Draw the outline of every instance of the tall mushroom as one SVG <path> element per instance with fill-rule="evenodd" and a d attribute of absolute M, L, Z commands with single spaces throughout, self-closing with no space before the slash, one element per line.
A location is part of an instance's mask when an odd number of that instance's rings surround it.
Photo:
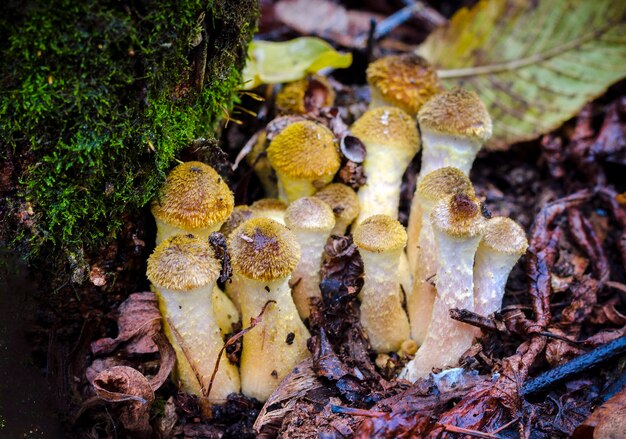
<path fill-rule="evenodd" d="M 271 142 L 267 150 L 267 155 L 278 177 L 278 188 L 279 198 L 286 202 L 291 202 L 299 198 L 312 195 L 332 180 L 340 165 L 340 158 L 334 134 L 325 126 L 315 122 L 306 120 L 292 123 L 280 132 Z"/>
<path fill-rule="evenodd" d="M 360 139 L 365 146 L 367 154 L 363 163 L 363 167 L 367 180 L 366 184 L 360 188 L 357 194 L 359 198 L 361 209 L 357 220 L 357 224 L 373 215 L 382 214 L 397 218 L 402 177 L 411 160 L 419 150 L 420 144 L 418 132 L 414 120 L 404 111 L 394 107 L 378 107 L 363 114 L 351 127 L 352 134 Z"/>
<path fill-rule="evenodd" d="M 232 212 L 234 204 L 234 197 L 232 192 L 219 174 L 211 167 L 201 162 L 186 162 L 175 167 L 169 174 L 160 190 L 159 195 L 152 203 L 151 209 L 157 225 L 157 234 L 156 241 L 157 245 L 162 241 L 173 235 L 191 233 L 200 238 L 207 239 L 211 233 L 218 230 Z"/>
<path fill-rule="evenodd" d="M 264 218 L 254 218 L 240 225 L 231 236 L 229 243 L 229 250 L 232 259 L 233 277 L 240 288 L 238 292 L 244 326 L 264 310 L 261 322 L 244 335 L 240 369 L 241 373 L 242 393 L 262 401 L 266 400 L 295 365 L 310 355 L 305 344 L 310 335 L 300 318 L 292 298 L 288 281 L 300 258 L 300 248 L 294 235 L 284 226 L 272 220 Z"/>
<path fill-rule="evenodd" d="M 478 200 L 465 194 L 457 194 L 440 201 L 432 211 L 431 218 L 436 242 L 437 272 L 436 282 L 437 296 L 434 303 L 431 321 L 426 338 L 416 354 L 415 358 L 408 363 L 403 372 L 403 377 L 412 381 L 425 376 L 434 368 L 445 368 L 456 364 L 459 358 L 471 345 L 474 334 L 473 328 L 466 324 L 451 319 L 449 313 L 450 308 L 474 309 L 473 265 L 474 257 L 487 221 L 483 218 Z"/>
<path fill-rule="evenodd" d="M 447 166 L 459 168 L 463 172 L 468 175 L 476 155 L 483 143 L 491 137 L 492 131 L 492 122 L 484 104 L 475 92 L 456 88 L 436 95 L 422 106 L 418 114 L 418 120 L 421 132 L 423 147 L 420 176 L 424 176 L 436 169 Z"/>
<path fill-rule="evenodd" d="M 224 345 L 216 319 L 212 299 L 212 292 L 220 271 L 220 265 L 207 241 L 190 235 L 173 235 L 157 246 L 147 263 L 147 276 L 156 289 L 165 332 L 176 352 L 178 380 L 183 391 L 206 397 L 206 393 L 220 351 Z M 229 394 L 238 392 L 240 387 L 239 375 L 236 366 L 231 364 L 225 356 L 222 356 L 209 398 L 211 403 L 223 403 Z"/>
<path fill-rule="evenodd" d="M 364 284 L 360 293 L 361 307 L 361 322 L 369 338 L 373 349 L 380 353 L 396 351 L 400 348 L 403 342 L 409 338 L 409 323 L 405 312 L 402 306 L 400 283 L 398 279 L 398 266 L 406 241 L 406 232 L 400 223 L 395 219 L 386 215 L 375 215 L 370 217 L 357 226 L 353 233 L 353 238 L 363 261 L 364 271 Z"/>
<path fill-rule="evenodd" d="M 505 291 L 506 282 L 513 267 L 518 260 L 527 250 L 528 244 L 524 230 L 513 220 L 503 217 L 495 217 L 488 220 L 486 226 L 484 234 L 476 252 L 474 268 L 474 304 L 476 313 L 486 316 L 500 309 Z"/>
<path fill-rule="evenodd" d="M 298 264 L 292 275 L 290 282 L 292 286 L 292 296 L 300 316 L 304 319 L 310 316 L 311 298 L 321 298 L 320 283 L 321 279 L 320 268 L 325 245 L 335 224 L 335 217 L 329 205 L 320 199 L 313 197 L 303 197 L 290 204 L 285 213 L 285 224 L 295 235 L 301 249 L 301 256 Z"/>
<path fill-rule="evenodd" d="M 407 296 L 407 310 L 411 327 L 411 337 L 419 344 L 423 343 L 429 326 L 436 293 L 434 285 L 434 280 L 437 269 L 436 247 L 434 233 L 430 218 L 431 213 L 437 202 L 453 194 L 463 194 L 474 197 L 474 189 L 471 182 L 467 176 L 457 168 L 445 167 L 436 170 L 423 177 L 418 183 L 414 196 L 407 234 L 408 238 L 407 253 L 413 277 L 413 285 Z"/>
<path fill-rule="evenodd" d="M 414 117 L 423 104 L 434 95 L 442 90 L 438 80 L 435 69 L 423 58 L 415 54 L 407 53 L 399 55 L 390 55 L 379 59 L 371 63 L 368 67 L 366 73 L 371 95 L 370 109 L 382 106 L 397 106 Z"/>

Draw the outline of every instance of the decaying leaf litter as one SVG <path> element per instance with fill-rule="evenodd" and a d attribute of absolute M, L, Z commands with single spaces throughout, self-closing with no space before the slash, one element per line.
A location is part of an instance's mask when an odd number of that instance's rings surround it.
<path fill-rule="evenodd" d="M 502 312 L 492 317 L 466 315 L 460 309 L 455 317 L 482 328 L 484 334 L 466 354 L 461 363 L 468 369 L 458 377 L 440 376 L 411 385 L 393 379 L 394 374 L 407 359 L 392 357 L 382 368 L 375 365 L 359 323 L 357 294 L 362 283 L 362 267 L 350 238 L 334 239 L 327 244 L 322 283 L 323 299 L 311 320 L 312 339 L 308 345 L 314 357 L 287 378 L 257 419 L 261 404 L 240 396 L 232 397 L 225 406 L 203 407 L 202 401 L 177 392 L 172 383 L 153 378 L 130 390 L 118 387 L 130 376 L 124 368 L 130 366 L 147 376 L 161 377 L 172 365 L 170 355 L 152 340 L 157 327 L 152 293 L 138 293 L 96 321 L 86 322 L 72 354 L 71 374 L 81 378 L 89 366 L 89 375 L 104 399 L 93 399 L 95 389 L 83 378 L 64 383 L 76 398 L 74 428 L 79 434 L 106 437 L 117 427 L 141 435 L 155 434 L 161 437 L 212 437 L 254 435 L 253 422 L 267 437 L 316 437 L 321 433 L 328 437 L 440 437 L 445 433 L 482 437 L 566 437 L 575 434 L 591 438 L 589 427 L 582 432 L 592 411 L 620 390 L 612 384 L 624 381 L 624 359 L 616 357 L 525 397 L 523 386 L 543 372 L 551 370 L 598 347 L 624 336 L 624 267 L 626 263 L 626 217 L 620 169 L 624 164 L 626 117 L 623 84 L 619 84 L 598 100 L 586 106 L 575 119 L 535 142 L 515 145 L 508 152 L 484 153 L 475 164 L 471 178 L 486 208 L 494 215 L 506 215 L 520 222 L 529 233 L 531 247 L 510 278 Z M 249 104 L 261 117 L 234 116 L 246 122 L 241 126 L 230 124 L 224 132 L 224 146 L 232 160 L 251 136 L 272 119 L 272 100 Z M 242 202 L 261 197 L 255 178 L 243 163 L 231 180 Z M 358 114 L 363 103 L 358 86 L 345 81 L 336 85 L 339 103 Z M 414 189 L 416 168 L 411 168 L 403 178 L 404 216 Z M 358 181 L 359 163 L 348 161 L 341 167 L 346 181 Z M 131 327 L 125 317 L 130 308 L 143 310 L 143 319 L 133 318 Z M 349 122 L 335 113 L 321 113 L 314 117 Z M 115 377 L 95 375 L 107 370 L 121 373 Z M 215 165 L 227 166 L 219 155 L 212 155 Z M 207 149 L 190 149 L 189 157 L 196 157 Z M 149 414 L 143 402 L 156 398 Z M 388 50 L 389 42 L 374 47 L 375 51 Z M 103 253 L 102 267 L 113 257 Z M 110 301 L 114 305 L 123 302 L 121 296 Z M 610 414 L 617 410 L 606 403 Z M 105 333 L 117 336 L 100 339 Z"/>

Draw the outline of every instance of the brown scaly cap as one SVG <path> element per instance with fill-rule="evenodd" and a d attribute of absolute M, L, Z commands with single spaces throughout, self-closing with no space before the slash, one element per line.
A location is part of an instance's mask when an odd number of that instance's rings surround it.
<path fill-rule="evenodd" d="M 481 242 L 481 246 L 485 246 L 499 253 L 514 255 L 523 255 L 526 251 L 528 247 L 528 242 L 524 231 L 521 226 L 511 219 L 504 217 L 494 217 L 487 221 L 483 237 Z"/>
<path fill-rule="evenodd" d="M 212 167 L 200 162 L 188 162 L 176 166 L 170 173 L 160 191 L 159 198 L 152 203 L 151 209 L 154 216 L 166 223 L 185 229 L 191 229 L 207 227 L 224 222 L 233 210 L 234 200 L 232 192 L 222 178 Z"/>
<path fill-rule="evenodd" d="M 300 248 L 295 236 L 291 231 L 277 222 L 266 218 L 254 218 L 245 222 L 232 233 L 229 242 L 229 250 L 234 271 L 239 274 L 251 279 L 263 281 L 271 281 L 289 276 L 298 264 L 300 257 Z"/>
<path fill-rule="evenodd" d="M 214 256 L 214 252 L 208 242 L 191 234 L 185 235 L 175 235 L 160 243 L 149 258 L 147 264 L 147 278 L 157 287 L 180 291 L 188 291 L 192 289 L 205 286 L 216 282 L 221 269 L 220 264 Z"/>
<path fill-rule="evenodd" d="M 453 167 L 443 167 L 429 173 L 420 180 L 417 187 L 417 192 L 422 199 L 426 199 L 432 201 L 438 200 L 450 195 L 460 193 L 471 196 L 475 196 L 474 188 L 469 178 L 460 169 Z"/>
<path fill-rule="evenodd" d="M 451 236 L 459 238 L 471 238 L 483 233 L 485 222 L 486 221 L 482 215 L 481 207 L 479 202 L 475 197 L 462 193 L 448 196 L 437 204 L 430 216 L 433 227 Z"/>
<path fill-rule="evenodd" d="M 249 206 L 245 205 L 238 205 L 240 206 L 235 206 L 231 214 L 226 222 L 221 226 L 220 232 L 227 237 L 240 225 L 244 222 L 253 217 L 254 212 Z"/>
<path fill-rule="evenodd" d="M 340 158 L 337 148 L 335 136 L 329 129 L 318 123 L 310 121 L 300 121 L 291 124 L 273 139 L 267 150 L 268 157 L 273 167 L 279 172 L 293 178 L 302 179 L 314 179 L 336 174 L 340 166 Z"/>
<path fill-rule="evenodd" d="M 420 146 L 419 136 L 414 119 L 401 109 L 394 107 L 379 107 L 374 109 L 366 111 L 350 128 L 352 134 L 357 137 L 365 144 L 374 144 L 385 145 L 389 148 L 393 148 L 409 150 L 413 154 L 418 153 Z"/>
<path fill-rule="evenodd" d="M 407 235 L 403 226 L 395 219 L 387 215 L 378 214 L 370 217 L 357 226 L 353 233 L 354 242 L 358 248 L 372 252 L 379 253 L 401 249 L 406 245 L 407 239 Z"/>
<path fill-rule="evenodd" d="M 421 128 L 452 135 L 467 137 L 477 141 L 484 142 L 492 136 L 492 121 L 486 107 L 475 92 L 459 88 L 454 89 L 440 93 L 425 103 L 418 113 L 418 120 Z"/>
<path fill-rule="evenodd" d="M 315 197 L 320 199 L 329 205 L 337 218 L 349 223 L 357 217 L 360 211 L 360 207 L 358 197 L 353 189 L 346 185 L 341 183 L 333 183 L 328 185 L 315 194 Z"/>
<path fill-rule="evenodd" d="M 288 113 L 305 114 L 320 108 L 332 106 L 335 98 L 335 92 L 327 79 L 320 75 L 313 75 L 303 79 L 289 83 L 280 91 L 276 97 L 275 104 L 280 113 Z"/>
<path fill-rule="evenodd" d="M 371 88 L 376 89 L 386 101 L 402 109 L 414 117 L 424 103 L 442 90 L 434 68 L 423 58 L 415 54 L 407 53 L 408 54 L 386 56 L 373 62 L 366 68 L 367 80 Z"/>
<path fill-rule="evenodd" d="M 313 197 L 303 197 L 290 204 L 285 213 L 285 223 L 288 228 L 292 230 L 319 231 L 329 231 L 335 226 L 335 216 L 330 206 L 320 199 Z"/>

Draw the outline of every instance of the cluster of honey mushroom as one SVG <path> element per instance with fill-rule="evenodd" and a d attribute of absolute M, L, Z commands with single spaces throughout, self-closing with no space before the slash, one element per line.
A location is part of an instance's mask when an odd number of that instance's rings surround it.
<path fill-rule="evenodd" d="M 151 210 L 157 222 L 157 247 L 148 261 L 147 275 L 158 295 L 166 333 L 177 354 L 177 378 L 182 390 L 222 403 L 234 391 L 265 401 L 294 366 L 310 355 L 306 346 L 310 333 L 303 322 L 310 316 L 311 298 L 320 298 L 320 268 L 325 244 L 330 236 L 350 233 L 363 261 L 364 283 L 359 295 L 361 322 L 373 350 L 382 355 L 403 350 L 415 355 L 400 375 L 412 382 L 437 368 L 454 367 L 477 334 L 474 328 L 449 318 L 450 308 L 463 308 L 487 316 L 500 308 L 509 271 L 528 247 L 524 231 L 514 221 L 503 217 L 486 218 L 468 175 L 477 152 L 491 135 L 492 123 L 484 105 L 475 93 L 462 89 L 443 90 L 433 69 L 415 54 L 384 57 L 368 66 L 367 74 L 372 98 L 369 109 L 351 125 L 349 134 L 359 139 L 367 150 L 362 165 L 367 181 L 357 192 L 342 183 L 332 183 L 341 165 L 340 141 L 324 123 L 302 117 L 288 123 L 271 136 L 260 135 L 249 159 L 269 196 L 248 206 L 235 206 L 231 190 L 213 168 L 200 162 L 183 163 L 172 170 Z M 397 219 L 402 175 L 421 148 L 421 168 L 406 230 Z M 262 313 L 260 322 L 244 335 L 239 368 L 222 355 L 216 375 L 212 377 L 225 335 L 232 332 L 232 324 L 241 320 L 245 326 Z M 308 112 L 310 79 L 286 85 L 276 98 L 277 108 L 296 113 Z M 217 284 L 221 266 L 207 237 L 216 230 L 226 235 L 233 276 L 222 291 Z M 332 106 L 333 92 L 323 77 L 313 80 L 328 89 L 319 106 Z"/>

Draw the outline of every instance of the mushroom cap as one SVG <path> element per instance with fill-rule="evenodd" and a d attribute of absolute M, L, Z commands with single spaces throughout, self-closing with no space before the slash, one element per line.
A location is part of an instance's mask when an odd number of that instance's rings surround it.
<path fill-rule="evenodd" d="M 232 192 L 221 176 L 211 167 L 201 162 L 185 162 L 177 166 L 169 173 L 164 184 L 161 188 L 159 197 L 152 204 L 151 209 L 154 216 L 164 222 L 186 230 L 207 227 L 224 222 L 233 210 L 234 202 L 234 197 Z"/>
<path fill-rule="evenodd" d="M 315 194 L 314 196 L 322 200 L 330 206 L 337 219 L 350 223 L 357 217 L 360 211 L 360 206 L 357 194 L 353 189 L 346 185 L 341 183 L 333 183 L 326 186 Z"/>
<path fill-rule="evenodd" d="M 528 247 L 528 242 L 524 231 L 521 226 L 511 219 L 504 217 L 493 217 L 487 221 L 481 243 L 481 246 L 485 246 L 498 253 L 521 256 L 525 253 Z"/>
<path fill-rule="evenodd" d="M 208 241 L 198 238 L 191 234 L 175 235 L 163 241 L 157 246 L 147 262 L 147 276 L 151 283 L 158 287 L 178 291 L 187 291 L 215 283 L 220 274 L 221 266 L 215 257 L 214 252 Z"/>
<path fill-rule="evenodd" d="M 253 202 L 250 208 L 253 212 L 265 212 L 267 211 L 282 212 L 286 211 L 287 207 L 286 203 L 278 199 L 270 198 L 264 198 Z"/>
<path fill-rule="evenodd" d="M 310 121 L 298 121 L 288 126 L 272 140 L 267 150 L 268 157 L 273 167 L 279 172 L 296 179 L 315 179 L 335 174 L 340 168 L 340 159 L 336 139 L 333 133 L 323 125 Z"/>
<path fill-rule="evenodd" d="M 245 222 L 232 233 L 229 242 L 229 249 L 232 265 L 235 272 L 250 279 L 265 281 L 271 281 L 289 276 L 297 266 L 300 258 L 300 247 L 294 234 L 284 226 L 277 222 L 266 218 L 254 218 Z"/>
<path fill-rule="evenodd" d="M 492 121 L 485 105 L 475 92 L 459 88 L 455 88 L 436 95 L 422 106 L 418 114 L 418 121 L 421 129 L 429 129 L 440 133 L 470 138 L 476 141 L 484 142 L 492 136 Z"/>
<path fill-rule="evenodd" d="M 399 149 L 407 151 L 412 155 L 418 152 L 420 147 L 419 134 L 414 119 L 404 111 L 395 107 L 379 107 L 367 111 L 351 126 L 350 130 L 352 134 L 360 139 L 367 147 L 372 144 L 384 145 L 389 148 Z"/>
<path fill-rule="evenodd" d="M 387 215 L 378 214 L 368 218 L 357 226 L 353 233 L 354 242 L 358 248 L 375 253 L 379 253 L 402 249 L 406 245 L 407 239 L 407 235 L 403 226 L 395 219 Z"/>
<path fill-rule="evenodd" d="M 417 192 L 422 199 L 433 201 L 438 200 L 453 194 L 462 193 L 471 196 L 475 196 L 474 188 L 468 176 L 459 169 L 454 167 L 444 167 L 435 170 L 425 175 L 419 182 L 417 186 Z"/>
<path fill-rule="evenodd" d="M 457 193 L 449 196 L 440 201 L 434 208 L 430 216 L 433 228 L 457 238 L 469 238 L 477 236 L 483 233 L 485 222 L 481 209 L 480 201 L 473 196 L 461 193 Z"/>
<path fill-rule="evenodd" d="M 226 222 L 221 226 L 220 232 L 227 237 L 240 225 L 247 220 L 253 217 L 254 213 L 250 206 L 244 205 L 235 206 L 232 212 Z"/>
<path fill-rule="evenodd" d="M 320 75 L 312 75 L 302 79 L 288 83 L 284 87 L 276 96 L 275 105 L 279 112 L 284 113 L 288 113 L 305 114 L 317 108 L 328 107 L 333 105 L 335 97 L 335 93 L 331 85 L 327 79 Z"/>
<path fill-rule="evenodd" d="M 335 224 L 335 216 L 330 206 L 321 199 L 313 197 L 302 197 L 290 204 L 285 213 L 285 223 L 288 228 L 292 230 L 298 230 L 315 232 L 316 231 L 328 231 L 332 230 Z"/>
<path fill-rule="evenodd" d="M 413 116 L 415 116 L 424 103 L 434 95 L 442 90 L 435 70 L 424 58 L 412 53 L 386 56 L 371 63 L 366 70 L 367 80 L 371 88 L 378 90 L 384 100 L 402 109 Z"/>

